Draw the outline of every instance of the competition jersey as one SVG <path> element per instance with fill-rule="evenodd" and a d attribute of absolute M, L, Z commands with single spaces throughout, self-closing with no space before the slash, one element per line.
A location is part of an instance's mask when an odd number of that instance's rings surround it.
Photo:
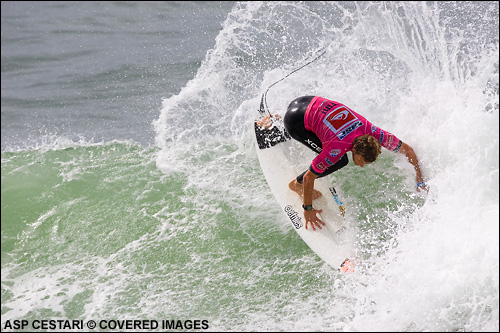
<path fill-rule="evenodd" d="M 308 106 L 305 115 L 305 129 L 316 134 L 322 143 L 322 152 L 312 161 L 311 170 L 318 175 L 322 174 L 328 167 L 336 163 L 346 152 L 351 150 L 353 146 L 353 141 L 356 137 L 368 134 L 376 138 L 380 145 L 391 151 L 398 151 L 402 143 L 396 136 L 375 126 L 362 116 L 341 103 L 316 96 Z"/>

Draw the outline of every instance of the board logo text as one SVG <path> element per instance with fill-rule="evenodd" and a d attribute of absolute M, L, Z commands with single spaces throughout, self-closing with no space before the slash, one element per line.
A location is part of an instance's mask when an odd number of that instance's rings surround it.
<path fill-rule="evenodd" d="M 292 223 L 296 229 L 300 229 L 303 225 L 301 217 L 298 214 L 293 208 L 291 205 L 286 205 L 288 206 L 285 206 L 284 210 L 290 219 Z"/>

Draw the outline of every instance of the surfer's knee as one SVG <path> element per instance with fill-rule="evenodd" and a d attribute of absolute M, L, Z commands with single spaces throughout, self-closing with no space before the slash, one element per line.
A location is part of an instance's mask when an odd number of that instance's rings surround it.
<path fill-rule="evenodd" d="M 305 174 L 307 171 L 307 170 L 303 172 L 303 173 L 296 177 L 296 181 L 297 183 L 302 185 L 303 183 L 303 178 Z"/>

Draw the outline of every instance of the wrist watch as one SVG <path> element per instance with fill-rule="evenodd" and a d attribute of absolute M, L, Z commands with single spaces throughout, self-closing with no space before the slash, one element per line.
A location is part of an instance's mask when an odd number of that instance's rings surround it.
<path fill-rule="evenodd" d="M 309 211 L 310 211 L 314 208 L 313 207 L 312 205 L 305 205 L 303 204 L 302 206 L 304 210 Z"/>

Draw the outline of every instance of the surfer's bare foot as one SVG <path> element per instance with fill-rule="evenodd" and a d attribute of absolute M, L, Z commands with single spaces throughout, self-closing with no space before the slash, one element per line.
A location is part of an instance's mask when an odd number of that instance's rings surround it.
<path fill-rule="evenodd" d="M 272 119 L 271 121 L 270 115 L 266 115 L 264 118 L 257 120 L 257 124 L 260 128 L 261 127 L 268 129 L 270 128 L 272 124 Z"/>
<path fill-rule="evenodd" d="M 275 115 L 267 115 L 264 117 L 258 120 L 257 119 L 257 124 L 259 127 L 263 127 L 267 129 L 269 129 L 272 125 L 274 120 L 279 120 L 281 117 L 277 114 L 273 114 Z"/>
<path fill-rule="evenodd" d="M 298 183 L 296 179 L 295 179 L 289 183 L 289 189 L 295 192 L 302 197 L 303 195 L 303 185 L 299 183 Z M 313 189 L 313 200 L 320 198 L 322 195 L 322 193 L 320 191 Z"/>

